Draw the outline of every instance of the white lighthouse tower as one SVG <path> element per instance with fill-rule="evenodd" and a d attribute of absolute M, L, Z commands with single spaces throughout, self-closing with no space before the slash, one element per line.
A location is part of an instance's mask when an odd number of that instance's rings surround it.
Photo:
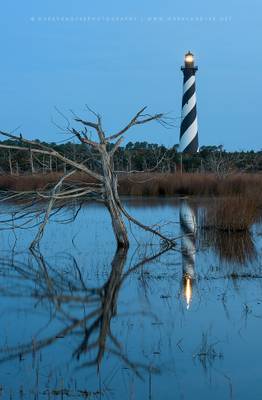
<path fill-rule="evenodd" d="M 184 66 L 181 67 L 184 76 L 183 85 L 182 113 L 181 117 L 180 140 L 179 151 L 182 153 L 195 153 L 199 150 L 198 135 L 197 107 L 196 96 L 195 74 L 198 68 L 195 64 L 194 59 L 194 55 L 189 51 L 185 56 L 184 62 Z"/>

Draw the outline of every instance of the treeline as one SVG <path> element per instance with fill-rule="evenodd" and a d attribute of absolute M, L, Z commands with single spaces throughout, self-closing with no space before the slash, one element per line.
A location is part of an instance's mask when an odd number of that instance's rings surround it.
<path fill-rule="evenodd" d="M 213 172 L 219 174 L 227 174 L 233 171 L 254 172 L 262 171 L 262 151 L 232 152 L 226 152 L 222 146 L 201 146 L 199 153 L 191 155 L 185 154 L 181 157 L 177 145 L 170 148 L 161 145 L 144 142 L 129 142 L 126 146 L 120 147 L 114 155 L 115 169 L 120 172 L 143 171 L 166 172 L 170 173 L 180 171 L 182 168 L 184 172 Z M 0 175 L 8 174 L 17 175 L 23 174 L 59 172 L 66 170 L 66 165 L 49 154 L 40 154 L 31 151 L 29 146 L 22 145 L 23 150 L 20 150 L 21 144 L 19 141 L 16 143 L 7 140 L 0 142 Z M 78 144 L 70 142 L 58 144 L 54 143 L 38 142 L 59 152 L 67 157 L 79 162 L 83 162 L 94 170 L 100 170 L 99 157 L 90 147 L 85 144 Z M 18 147 L 12 150 L 7 147 L 12 144 Z"/>

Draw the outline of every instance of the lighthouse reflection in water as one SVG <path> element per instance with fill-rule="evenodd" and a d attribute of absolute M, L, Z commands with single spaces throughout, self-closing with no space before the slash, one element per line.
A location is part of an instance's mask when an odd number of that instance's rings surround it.
<path fill-rule="evenodd" d="M 192 298 L 193 284 L 195 277 L 195 268 L 196 246 L 196 235 L 197 231 L 196 214 L 193 208 L 186 201 L 182 201 L 180 208 L 180 216 L 181 238 L 181 251 L 182 257 L 183 279 L 183 290 L 187 305 L 187 309 L 189 309 Z"/>

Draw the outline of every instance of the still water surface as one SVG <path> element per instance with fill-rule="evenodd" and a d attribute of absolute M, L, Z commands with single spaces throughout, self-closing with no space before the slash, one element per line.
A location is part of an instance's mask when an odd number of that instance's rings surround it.
<path fill-rule="evenodd" d="M 262 267 L 261 263 L 262 227 L 259 223 L 252 228 L 252 235 L 244 237 L 223 237 L 218 240 L 211 239 L 197 228 L 197 221 L 202 205 L 182 200 L 128 199 L 125 205 L 131 214 L 147 224 L 161 224 L 163 231 L 177 238 L 177 249 L 165 252 L 156 238 L 134 227 L 130 231 L 131 246 L 127 254 L 115 254 L 115 245 L 108 214 L 101 205 L 90 204 L 82 209 L 76 220 L 69 224 L 62 224 L 57 221 L 49 223 L 41 245 L 41 254 L 32 254 L 26 250 L 33 237 L 34 230 L 1 231 L 0 296 L 0 317 L 1 325 L 0 348 L 0 399 L 53 399 L 60 398 L 123 399 L 253 399 L 262 399 L 261 361 L 262 307 Z"/>

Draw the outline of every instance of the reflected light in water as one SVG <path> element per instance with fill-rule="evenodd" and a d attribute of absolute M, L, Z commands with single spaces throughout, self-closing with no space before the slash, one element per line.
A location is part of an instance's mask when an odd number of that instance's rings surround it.
<path fill-rule="evenodd" d="M 189 309 L 192 298 L 192 281 L 190 277 L 186 276 L 184 282 L 184 293 L 187 305 L 187 310 Z"/>

